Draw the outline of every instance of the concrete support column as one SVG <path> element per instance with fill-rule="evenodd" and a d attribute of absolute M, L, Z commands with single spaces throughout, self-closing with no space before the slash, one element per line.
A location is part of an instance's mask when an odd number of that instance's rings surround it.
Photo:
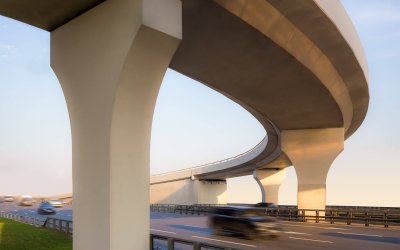
<path fill-rule="evenodd" d="M 325 129 L 288 130 L 282 132 L 282 149 L 294 165 L 298 180 L 298 209 L 325 209 L 326 205 L 326 180 L 329 169 L 335 159 L 344 148 L 344 128 L 327 128 Z"/>
<path fill-rule="evenodd" d="M 279 188 L 281 184 L 286 177 L 286 169 L 258 169 L 253 171 L 253 177 L 257 182 L 260 187 L 261 191 L 262 198 L 262 202 L 271 203 L 278 205 L 279 199 Z"/>
<path fill-rule="evenodd" d="M 227 184 L 226 180 L 195 180 L 194 183 L 196 185 L 197 195 L 197 204 L 227 204 Z"/>
<path fill-rule="evenodd" d="M 227 204 L 227 184 L 226 180 L 194 180 L 187 178 L 189 179 L 180 179 L 172 181 L 150 184 L 150 202 L 153 204 L 178 204 L 182 205 L 203 204 Z"/>
<path fill-rule="evenodd" d="M 181 21 L 181 4 L 179 0 L 108 0 L 55 30 L 51 34 L 51 65 L 61 84 L 67 103 L 71 124 L 73 164 L 73 188 L 74 200 L 73 207 L 74 237 L 73 246 L 75 250 L 110 250 L 149 249 L 149 179 L 150 137 L 153 112 L 159 88 L 168 65 L 180 41 Z M 158 16 L 157 11 L 164 12 Z"/>

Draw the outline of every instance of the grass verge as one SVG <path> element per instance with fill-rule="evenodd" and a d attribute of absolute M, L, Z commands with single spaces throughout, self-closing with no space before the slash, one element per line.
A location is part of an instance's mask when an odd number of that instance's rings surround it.
<path fill-rule="evenodd" d="M 42 228 L 38 228 L 18 222 L 6 219 L 0 218 L 0 250 L 72 250 L 72 240 L 61 233 Z"/>

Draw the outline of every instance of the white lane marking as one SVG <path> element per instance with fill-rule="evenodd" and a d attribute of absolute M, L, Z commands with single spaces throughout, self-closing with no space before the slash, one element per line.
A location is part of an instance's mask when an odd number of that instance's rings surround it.
<path fill-rule="evenodd" d="M 229 241 L 227 241 L 215 239 L 205 237 L 195 236 L 194 235 L 191 237 L 196 238 L 203 239 L 207 240 L 220 242 L 233 244 L 245 246 L 256 248 L 258 246 L 246 244 L 240 243 Z"/>
<path fill-rule="evenodd" d="M 166 233 L 172 234 L 177 235 L 175 234 L 177 233 L 168 231 L 153 229 L 152 228 L 149 230 L 156 231 Z"/>
<path fill-rule="evenodd" d="M 203 227 L 191 225 L 185 225 L 184 226 L 190 227 L 201 228 L 205 228 Z"/>
<path fill-rule="evenodd" d="M 310 241 L 316 242 L 327 243 L 332 243 L 334 242 L 328 241 L 318 240 L 312 239 L 300 238 L 294 237 L 290 237 L 288 238 L 297 240 Z"/>
<path fill-rule="evenodd" d="M 288 232 L 283 232 L 287 234 L 291 234 L 306 235 L 312 235 L 308 233 L 296 232 L 290 231 L 286 231 Z"/>
<path fill-rule="evenodd" d="M 379 237 L 384 237 L 381 235 L 375 235 L 365 234 L 351 233 L 339 232 L 335 232 L 339 234 L 351 235 L 364 236 Z"/>
<path fill-rule="evenodd" d="M 329 230 L 350 230 L 352 229 L 339 228 L 327 226 L 327 227 L 312 226 L 308 225 L 297 225 L 291 224 L 281 223 L 279 224 L 291 226 L 304 227 L 317 228 Z"/>

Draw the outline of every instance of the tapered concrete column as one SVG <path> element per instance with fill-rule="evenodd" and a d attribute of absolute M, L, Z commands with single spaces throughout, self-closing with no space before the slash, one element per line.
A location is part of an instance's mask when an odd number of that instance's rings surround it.
<path fill-rule="evenodd" d="M 282 131 L 282 149 L 294 165 L 296 171 L 298 182 L 298 209 L 325 209 L 326 205 L 326 180 L 329 169 L 335 159 L 344 147 L 344 128 L 328 128 L 325 129 L 291 130 Z"/>
<path fill-rule="evenodd" d="M 279 170 L 273 169 L 257 169 L 259 170 L 254 170 L 253 175 L 254 178 L 257 182 L 260 187 L 261 191 L 262 202 L 278 204 L 279 200 L 279 189 L 281 184 L 286 177 L 286 169 L 280 169 Z"/>
<path fill-rule="evenodd" d="M 106 250 L 149 249 L 149 177 L 150 137 L 153 112 L 159 88 L 165 72 L 180 40 L 181 22 L 181 4 L 179 0 L 143 0 L 108 0 L 57 29 L 51 33 L 51 64 L 61 84 L 67 103 L 71 124 L 73 164 L 73 192 L 74 250 Z M 155 11 L 163 11 L 159 15 Z M 159 18 L 163 20 L 153 20 Z"/>

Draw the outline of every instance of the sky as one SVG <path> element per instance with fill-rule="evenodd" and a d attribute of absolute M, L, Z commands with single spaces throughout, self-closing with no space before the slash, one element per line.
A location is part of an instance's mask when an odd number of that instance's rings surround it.
<path fill-rule="evenodd" d="M 49 65 L 49 33 L 19 22 L 0 16 L 0 194 L 19 194 L 48 195 L 72 192 L 71 141 L 68 114 L 64 97 L 60 85 Z M 370 105 L 366 119 L 356 133 L 345 142 L 345 149 L 334 162 L 329 172 L 327 182 L 327 205 L 400 206 L 400 181 L 400 97 L 400 84 L 398 84 L 400 64 L 400 2 L 395 0 L 342 0 L 343 4 L 354 23 L 364 47 L 369 66 Z M 237 155 L 253 147 L 265 136 L 265 131 L 255 118 L 240 106 L 220 94 L 197 82 L 168 69 L 161 87 L 154 115 L 151 146 L 151 174 L 161 173 L 191 167 Z M 228 202 L 258 202 L 261 198 L 260 190 L 251 176 L 228 179 Z M 280 204 L 296 204 L 297 181 L 294 167 L 288 167 L 287 177 L 280 189 Z"/>

